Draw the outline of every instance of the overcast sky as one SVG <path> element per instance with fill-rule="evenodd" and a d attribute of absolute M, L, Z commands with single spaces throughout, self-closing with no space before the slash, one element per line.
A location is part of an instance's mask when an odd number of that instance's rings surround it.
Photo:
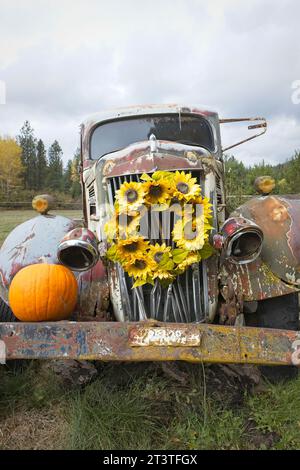
<path fill-rule="evenodd" d="M 71 158 L 78 144 L 79 124 L 90 114 L 104 109 L 135 104 L 159 103 L 202 104 L 219 112 L 221 117 L 264 116 L 268 119 L 269 129 L 266 135 L 232 151 L 237 157 L 248 163 L 264 160 L 273 163 L 283 161 L 300 148 L 300 105 L 292 102 L 292 83 L 300 79 L 300 0 L 108 0 L 0 0 L 0 79 L 6 83 L 6 104 L 0 104 L 0 135 L 16 135 L 26 118 L 30 121 L 37 135 L 48 145 L 55 139 L 59 140 L 64 152 L 64 160 Z M 224 136 L 224 145 L 239 137 L 246 137 L 249 131 L 238 129 Z"/>

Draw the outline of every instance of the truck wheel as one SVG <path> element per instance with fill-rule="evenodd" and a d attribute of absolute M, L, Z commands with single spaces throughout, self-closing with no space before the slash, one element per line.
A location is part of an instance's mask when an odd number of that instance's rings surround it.
<path fill-rule="evenodd" d="M 269 328 L 295 330 L 295 331 L 299 329 L 299 305 L 298 292 L 286 295 L 259 301 L 257 310 L 255 314 L 245 314 L 246 326 L 255 326 L 265 328 Z M 271 382 L 275 383 L 295 378 L 298 376 L 298 368 L 294 366 L 261 366 L 260 368 L 264 376 Z"/>
<path fill-rule="evenodd" d="M 0 322 L 16 322 L 17 320 L 9 306 L 0 298 Z"/>

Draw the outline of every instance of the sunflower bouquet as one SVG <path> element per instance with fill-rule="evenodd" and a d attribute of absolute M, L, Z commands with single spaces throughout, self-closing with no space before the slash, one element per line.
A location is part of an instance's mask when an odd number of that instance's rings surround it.
<path fill-rule="evenodd" d="M 174 281 L 177 275 L 184 273 L 189 266 L 212 255 L 213 249 L 208 241 L 210 231 L 212 230 L 211 219 L 212 206 L 207 198 L 201 195 L 201 189 L 196 179 L 189 173 L 182 171 L 171 172 L 167 171 L 156 171 L 152 175 L 142 174 L 140 182 L 124 182 L 115 194 L 114 212 L 111 218 L 104 226 L 104 231 L 110 246 L 107 252 L 107 258 L 112 261 L 120 263 L 125 272 L 134 279 L 133 287 L 137 287 L 147 283 L 154 284 L 155 280 L 159 280 L 163 285 L 167 285 Z M 163 243 L 156 243 L 150 242 L 147 229 L 145 234 L 141 233 L 141 229 L 145 222 L 149 221 L 149 215 L 153 212 L 161 212 L 168 215 L 172 214 L 174 223 L 170 239 Z M 161 225 L 160 233 L 164 232 Z M 160 236 L 160 240 L 166 237 Z"/>

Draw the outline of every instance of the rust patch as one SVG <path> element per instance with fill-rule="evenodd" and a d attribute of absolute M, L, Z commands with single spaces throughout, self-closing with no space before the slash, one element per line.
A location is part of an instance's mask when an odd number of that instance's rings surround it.
<path fill-rule="evenodd" d="M 220 275 L 222 283 L 226 284 L 228 278 L 230 279 L 233 285 L 236 295 L 242 294 L 244 302 L 245 301 L 261 300 L 288 294 L 299 291 L 298 289 L 285 283 L 281 279 L 274 275 L 268 266 L 259 258 L 254 261 L 246 265 L 239 265 L 226 261 L 221 268 Z"/>
<path fill-rule="evenodd" d="M 239 207 L 232 215 L 241 215 L 249 218 L 255 221 L 261 228 L 264 234 L 264 240 L 261 255 L 262 260 L 270 269 L 273 274 L 278 278 L 289 284 L 300 285 L 300 276 L 298 271 L 300 264 L 300 197 L 296 195 L 292 196 L 274 196 L 256 197 Z"/>
<path fill-rule="evenodd" d="M 247 363 L 271 365 L 285 365 L 290 364 L 299 365 L 299 351 L 300 333 L 295 331 L 226 326 L 203 324 L 192 324 L 188 326 L 181 324 L 167 324 L 159 323 L 154 329 L 153 324 L 106 322 L 102 323 L 96 322 L 64 322 L 48 323 L 0 323 L 0 340 L 4 341 L 6 348 L 7 359 L 34 359 L 65 358 L 88 360 L 117 361 L 167 361 L 180 360 L 192 362 Z M 180 343 L 185 336 L 195 345 Z M 178 339 L 174 347 L 174 338 Z"/>
<path fill-rule="evenodd" d="M 237 317 L 243 310 L 243 295 L 241 291 L 236 292 L 233 284 L 230 278 L 228 278 L 225 285 L 221 289 L 221 293 L 224 300 L 220 303 L 219 310 L 219 316 L 221 324 L 226 324 L 233 325 L 235 322 Z"/>
<path fill-rule="evenodd" d="M 110 316 L 108 312 L 109 302 L 109 286 L 106 271 L 102 261 L 98 261 L 98 263 L 91 269 L 85 272 L 80 273 L 78 277 L 79 294 L 78 313 L 77 320 L 82 321 L 106 321 L 110 320 Z"/>
<path fill-rule="evenodd" d="M 165 327 L 164 328 L 139 326 L 129 332 L 129 342 L 130 346 L 178 346 L 200 346 L 201 342 L 201 332 L 196 331 L 191 331 L 190 327 L 182 328 L 178 329 Z"/>
<path fill-rule="evenodd" d="M 147 142 L 144 148 L 133 149 L 131 151 L 127 149 L 125 152 L 116 153 L 114 157 L 114 166 L 110 159 L 109 164 L 105 163 L 103 169 L 103 175 L 107 177 L 112 177 L 131 174 L 142 173 L 151 173 L 157 170 L 157 169 L 170 171 L 179 169 L 182 170 L 186 170 L 203 169 L 203 165 L 201 159 L 201 150 L 199 153 L 199 158 L 192 160 L 182 156 L 182 152 L 176 146 L 165 149 L 160 148 L 155 154 L 151 154 L 149 145 Z M 205 159 L 210 162 L 209 158 Z"/>

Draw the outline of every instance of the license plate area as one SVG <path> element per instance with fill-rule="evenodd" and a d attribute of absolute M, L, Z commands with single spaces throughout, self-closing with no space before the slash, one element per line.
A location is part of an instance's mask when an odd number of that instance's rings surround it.
<path fill-rule="evenodd" d="M 149 327 L 139 326 L 129 332 L 129 345 L 132 347 L 160 346 L 165 347 L 169 346 L 176 347 L 196 347 L 201 345 L 201 339 L 202 333 L 200 332 L 191 331 L 188 327 L 175 328 L 161 327 Z"/>

